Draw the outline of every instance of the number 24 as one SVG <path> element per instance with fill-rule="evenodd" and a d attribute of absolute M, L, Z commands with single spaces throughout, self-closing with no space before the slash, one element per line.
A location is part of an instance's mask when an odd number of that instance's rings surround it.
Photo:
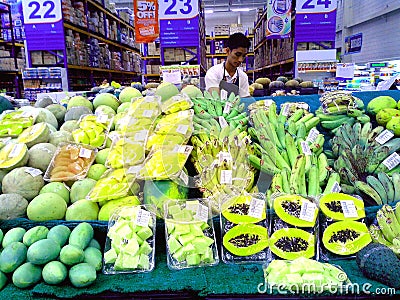
<path fill-rule="evenodd" d="M 179 9 L 179 11 L 183 14 L 188 14 L 192 12 L 191 0 L 178 0 L 185 3 L 183 3 L 183 6 L 187 8 L 185 9 Z M 177 15 L 178 12 L 175 10 L 173 10 L 177 3 L 177 0 L 172 0 L 172 2 L 170 6 L 166 9 L 165 14 L 168 15 Z M 169 0 L 164 0 L 165 3 L 169 2 Z"/>
<path fill-rule="evenodd" d="M 306 0 L 304 4 L 302 5 L 302 9 L 311 9 L 315 8 L 315 5 L 310 3 L 314 1 L 312 0 Z M 326 7 L 324 8 L 329 8 L 329 6 L 332 2 L 329 0 L 317 0 L 317 5 L 323 5 Z"/>

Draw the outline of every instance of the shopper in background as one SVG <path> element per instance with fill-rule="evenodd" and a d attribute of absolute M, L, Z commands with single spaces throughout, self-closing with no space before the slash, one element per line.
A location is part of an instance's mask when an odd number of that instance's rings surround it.
<path fill-rule="evenodd" d="M 250 45 L 249 39 L 243 33 L 235 33 L 228 38 L 226 46 L 226 55 L 227 53 L 226 61 L 210 68 L 207 72 L 205 78 L 206 89 L 208 92 L 217 91 L 222 99 L 226 99 L 231 92 L 242 97 L 250 97 L 249 90 L 248 76 L 240 67 L 246 56 Z"/>

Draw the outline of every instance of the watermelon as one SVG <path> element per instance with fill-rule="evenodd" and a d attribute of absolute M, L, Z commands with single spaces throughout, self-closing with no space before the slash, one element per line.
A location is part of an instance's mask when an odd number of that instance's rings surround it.
<path fill-rule="evenodd" d="M 52 145 L 57 146 L 61 143 L 64 142 L 68 143 L 69 142 L 73 142 L 73 138 L 71 133 L 67 131 L 56 131 L 58 132 L 51 133 L 49 139 L 49 143 L 54 144 Z"/>
<path fill-rule="evenodd" d="M 89 108 L 85 106 L 77 106 L 69 109 L 67 111 L 64 118 L 64 121 L 75 120 L 79 120 L 79 118 L 83 115 L 88 114 L 92 114 L 92 110 Z"/>
<path fill-rule="evenodd" d="M 156 206 L 157 210 L 157 217 L 162 218 L 164 217 L 163 210 L 164 203 L 172 199 L 187 199 L 189 191 L 187 187 L 182 186 L 171 180 L 159 180 L 157 181 L 145 181 L 144 188 L 143 187 L 144 204 L 152 204 Z"/>
<path fill-rule="evenodd" d="M 184 94 L 188 95 L 190 99 L 193 99 L 199 97 L 203 97 L 203 94 L 200 89 L 193 85 L 188 85 L 184 87 L 181 92 Z"/>

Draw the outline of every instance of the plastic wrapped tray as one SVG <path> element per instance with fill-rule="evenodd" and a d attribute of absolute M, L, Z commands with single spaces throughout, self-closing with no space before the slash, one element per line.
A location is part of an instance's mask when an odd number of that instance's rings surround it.
<path fill-rule="evenodd" d="M 139 141 L 134 139 L 137 135 L 131 138 L 125 137 L 118 138 L 113 140 L 105 165 L 108 168 L 116 169 L 133 166 L 140 164 L 144 161 L 145 157 L 145 144 L 144 142 L 148 134 L 144 134 L 144 139 Z"/>
<path fill-rule="evenodd" d="M 128 110 L 128 115 L 139 119 L 141 118 L 145 118 L 149 119 L 154 120 L 161 114 L 161 96 L 153 95 L 155 96 L 149 96 L 134 98 L 132 99 L 131 104 Z"/>
<path fill-rule="evenodd" d="M 192 106 L 193 108 L 193 103 L 190 99 L 186 94 L 179 94 L 174 96 L 163 102 L 161 108 L 163 113 L 166 114 L 170 114 L 190 109 Z"/>
<path fill-rule="evenodd" d="M 156 225 L 156 218 L 153 205 L 142 205 L 138 206 L 124 206 L 115 210 L 108 223 L 108 228 L 104 250 L 103 263 L 103 270 L 103 274 L 138 273 L 150 272 L 154 269 L 155 263 L 155 247 Z"/>
<path fill-rule="evenodd" d="M 72 133 L 75 142 L 83 144 L 92 146 L 100 149 L 105 147 L 107 139 L 107 136 L 113 123 L 113 118 L 105 114 L 99 114 L 97 115 L 91 114 L 89 115 L 83 115 L 79 118 L 78 123 L 79 128 L 74 130 Z"/>
<path fill-rule="evenodd" d="M 33 110 L 27 110 L 25 111 L 20 110 L 16 111 L 7 111 L 3 112 L 0 116 L 0 137 L 18 137 L 23 131 L 25 129 L 33 125 L 36 119 L 37 115 Z"/>
<path fill-rule="evenodd" d="M 166 242 L 167 248 L 167 263 L 169 268 L 173 270 L 178 270 L 187 268 L 198 267 L 213 266 L 219 264 L 218 252 L 215 239 L 215 234 L 209 206 L 205 203 L 204 199 L 192 199 L 188 200 L 172 200 L 165 203 L 164 209 Z"/>
<path fill-rule="evenodd" d="M 49 181 L 63 181 L 61 182 L 81 180 L 85 178 L 90 167 L 95 159 L 97 151 L 96 149 L 86 145 L 71 143 L 61 143 L 57 148 L 55 153 L 44 175 L 44 180 Z M 57 177 L 56 174 L 60 174 Z"/>

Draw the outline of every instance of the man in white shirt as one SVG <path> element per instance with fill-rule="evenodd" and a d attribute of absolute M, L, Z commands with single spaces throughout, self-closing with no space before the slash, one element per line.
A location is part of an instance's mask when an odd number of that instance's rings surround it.
<path fill-rule="evenodd" d="M 230 36 L 227 41 L 226 48 L 227 57 L 225 62 L 211 67 L 207 72 L 205 78 L 206 90 L 211 93 L 215 89 L 220 95 L 222 99 L 232 92 L 241 97 L 250 97 L 249 90 L 248 76 L 240 67 L 246 56 L 250 45 L 249 39 L 243 33 L 235 33 Z"/>

